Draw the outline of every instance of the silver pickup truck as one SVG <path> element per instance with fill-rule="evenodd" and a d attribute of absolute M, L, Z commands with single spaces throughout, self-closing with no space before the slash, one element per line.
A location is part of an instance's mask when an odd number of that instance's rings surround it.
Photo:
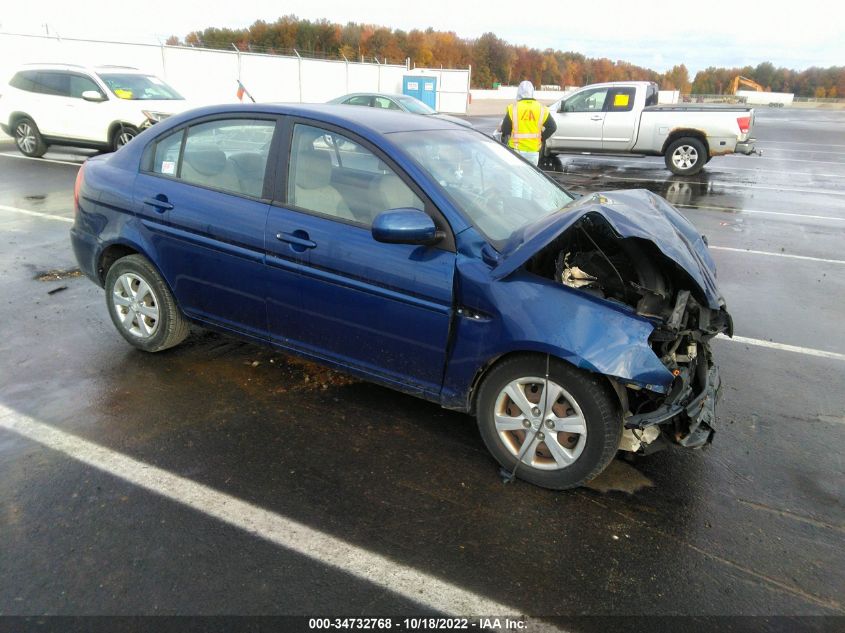
<path fill-rule="evenodd" d="M 549 106 L 558 129 L 545 143 L 545 157 L 560 153 L 584 153 L 664 155 L 667 168 L 676 174 L 687 175 L 698 173 L 712 157 L 732 153 L 750 154 L 759 153 L 755 148 L 755 139 L 750 137 L 754 121 L 754 108 L 731 106 L 658 105 L 658 86 L 652 82 L 614 82 L 585 86 Z"/>

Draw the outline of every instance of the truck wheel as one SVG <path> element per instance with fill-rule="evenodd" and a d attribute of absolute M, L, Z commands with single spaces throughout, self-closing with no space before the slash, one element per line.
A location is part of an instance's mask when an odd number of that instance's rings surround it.
<path fill-rule="evenodd" d="M 16 144 L 20 152 L 29 157 L 38 158 L 42 157 L 47 151 L 47 146 L 38 128 L 33 120 L 28 117 L 23 117 L 16 122 L 14 128 L 14 135 Z"/>
<path fill-rule="evenodd" d="M 576 368 L 556 359 L 550 359 L 546 380 L 546 357 L 537 355 L 509 357 L 491 369 L 480 387 L 477 403 L 477 419 L 480 433 L 488 449 L 496 460 L 519 478 L 543 487 L 557 490 L 575 487 L 595 477 L 604 470 L 616 453 L 622 433 L 622 418 L 608 384 L 599 377 Z"/>
<path fill-rule="evenodd" d="M 690 137 L 684 137 L 672 142 L 667 149 L 665 155 L 665 163 L 668 169 L 674 173 L 680 175 L 693 175 L 701 171 L 708 158 L 706 149 L 704 145 L 700 140 Z"/>

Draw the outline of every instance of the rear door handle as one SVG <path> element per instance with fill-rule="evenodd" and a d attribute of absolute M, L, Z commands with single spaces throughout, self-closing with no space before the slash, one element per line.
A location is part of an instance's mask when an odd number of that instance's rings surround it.
<path fill-rule="evenodd" d="M 281 232 L 276 234 L 276 239 L 290 244 L 293 249 L 299 252 L 301 252 L 307 249 L 312 249 L 317 246 L 316 242 L 309 239 L 308 233 L 302 230 L 298 230 L 293 233 L 285 233 Z"/>
<path fill-rule="evenodd" d="M 174 205 L 170 203 L 165 196 L 161 195 L 161 197 L 156 197 L 146 198 L 143 200 L 144 204 L 154 207 L 156 211 L 163 213 L 164 212 L 173 209 Z"/>
<path fill-rule="evenodd" d="M 591 120 L 595 121 L 599 121 L 603 119 L 603 117 L 599 115 L 595 115 L 591 117 Z"/>

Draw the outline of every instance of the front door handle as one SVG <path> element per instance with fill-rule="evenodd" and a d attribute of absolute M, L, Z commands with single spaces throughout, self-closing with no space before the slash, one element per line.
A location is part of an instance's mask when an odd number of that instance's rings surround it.
<path fill-rule="evenodd" d="M 591 117 L 591 120 L 596 121 L 600 121 L 604 118 L 603 117 L 599 115 L 595 115 Z"/>
<path fill-rule="evenodd" d="M 144 204 L 154 207 L 156 211 L 162 213 L 166 211 L 174 208 L 174 205 L 170 203 L 167 199 L 163 194 L 160 194 L 156 197 L 146 198 L 143 200 Z"/>
<path fill-rule="evenodd" d="M 316 242 L 309 239 L 308 233 L 302 230 L 298 230 L 291 233 L 286 233 L 280 232 L 276 234 L 276 239 L 290 244 L 292 249 L 298 252 L 302 252 L 307 249 L 312 249 L 317 246 Z"/>

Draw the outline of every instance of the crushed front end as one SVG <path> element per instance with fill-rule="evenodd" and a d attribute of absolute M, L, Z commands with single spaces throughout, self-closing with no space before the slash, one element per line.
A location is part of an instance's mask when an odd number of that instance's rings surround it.
<path fill-rule="evenodd" d="M 526 265 L 527 270 L 554 280 L 570 289 L 625 306 L 655 325 L 648 342 L 652 350 L 673 377 L 668 385 L 639 385 L 618 377 L 610 376 L 622 404 L 624 431 L 620 449 L 647 454 L 671 443 L 690 448 L 699 448 L 712 441 L 715 425 L 715 406 L 720 394 L 721 381 L 709 347 L 710 341 L 719 334 L 733 335 L 733 324 L 715 284 L 715 267 L 700 235 L 678 231 L 670 249 L 665 242 L 646 238 L 644 234 L 622 235 L 610 213 L 586 213 L 531 258 Z M 600 207 L 607 210 L 613 202 L 603 196 Z M 669 207 L 665 213 L 678 213 L 663 200 L 658 205 Z M 673 225 L 682 220 L 672 217 Z M 679 255 L 682 247 L 685 258 Z"/>

